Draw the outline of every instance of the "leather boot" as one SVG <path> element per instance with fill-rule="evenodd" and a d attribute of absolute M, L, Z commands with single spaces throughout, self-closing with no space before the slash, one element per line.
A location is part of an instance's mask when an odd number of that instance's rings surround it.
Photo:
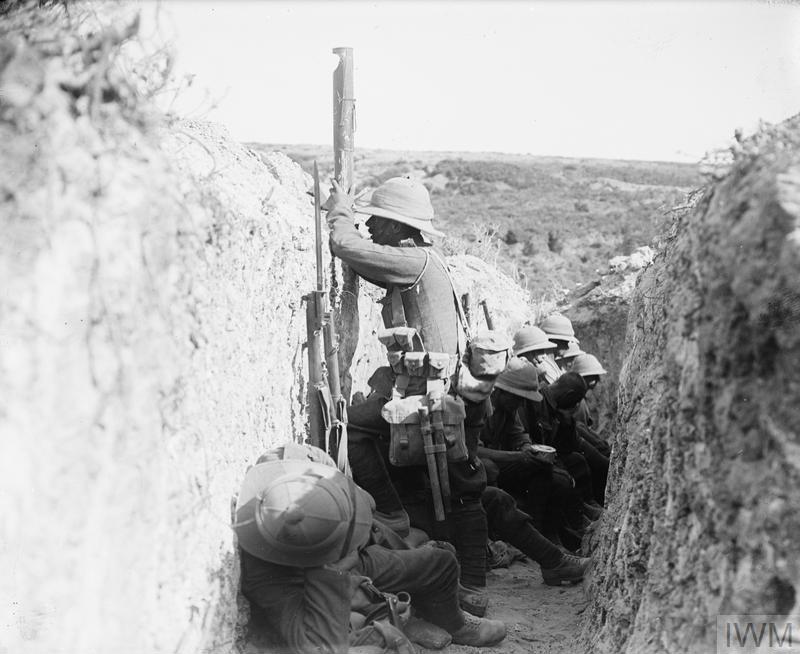
<path fill-rule="evenodd" d="M 411 617 L 405 625 L 403 629 L 405 633 L 412 642 L 427 649 L 437 650 L 442 649 L 450 644 L 452 639 L 450 634 L 445 630 L 438 626 L 417 617 Z"/>
<path fill-rule="evenodd" d="M 603 508 L 593 500 L 590 502 L 583 502 L 582 506 L 584 515 L 593 521 L 597 520 L 601 517 L 603 512 Z"/>
<path fill-rule="evenodd" d="M 591 559 L 576 556 L 568 554 L 564 554 L 561 561 L 555 566 L 551 568 L 542 568 L 541 570 L 545 585 L 558 586 L 564 584 L 571 584 L 581 582 L 591 562 Z"/>
<path fill-rule="evenodd" d="M 458 631 L 452 633 L 452 643 L 458 645 L 463 645 L 475 647 L 486 647 L 494 645 L 503 640 L 506 636 L 506 628 L 505 624 L 499 621 L 476 617 L 464 613 L 465 623 Z"/>

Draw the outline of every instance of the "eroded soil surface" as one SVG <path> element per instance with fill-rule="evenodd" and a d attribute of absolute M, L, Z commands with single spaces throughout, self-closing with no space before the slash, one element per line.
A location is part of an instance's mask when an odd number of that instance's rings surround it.
<path fill-rule="evenodd" d="M 448 653 L 493 654 L 578 654 L 575 648 L 581 614 L 588 603 L 583 590 L 583 584 L 559 587 L 548 586 L 543 583 L 538 564 L 528 560 L 513 563 L 510 568 L 500 568 L 490 572 L 487 581 L 487 591 L 491 599 L 487 617 L 501 620 L 506 623 L 508 631 L 506 639 L 496 647 L 480 649 L 460 646 L 451 646 L 444 651 Z"/>

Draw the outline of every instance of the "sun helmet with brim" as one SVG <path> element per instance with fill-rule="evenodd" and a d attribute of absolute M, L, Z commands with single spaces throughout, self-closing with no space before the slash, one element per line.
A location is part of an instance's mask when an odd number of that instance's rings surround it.
<path fill-rule="evenodd" d="M 496 378 L 494 387 L 518 396 L 535 401 L 541 401 L 543 396 L 539 392 L 538 372 L 535 366 L 527 360 L 514 357 L 509 362 L 505 370 Z"/>
<path fill-rule="evenodd" d="M 302 568 L 319 566 L 338 561 L 366 543 L 370 533 L 374 503 L 370 495 L 337 469 L 328 465 L 300 460 L 276 460 L 252 466 L 246 474 L 237 500 L 235 529 L 239 544 L 249 554 L 271 563 Z"/>
<path fill-rule="evenodd" d="M 560 360 L 572 359 L 584 353 L 580 348 L 577 341 L 569 341 L 568 346 L 566 350 L 560 352 L 555 358 L 557 361 Z"/>
<path fill-rule="evenodd" d="M 433 227 L 434 210 L 430 200 L 430 195 L 424 185 L 408 177 L 396 177 L 388 180 L 379 186 L 373 193 L 367 204 L 356 204 L 353 210 L 357 213 L 384 217 L 411 226 L 426 234 L 441 237 L 446 235 Z"/>
<path fill-rule="evenodd" d="M 551 314 L 538 325 L 545 333 L 549 339 L 580 343 L 576 336 L 571 321 L 564 315 L 556 312 Z"/>
<path fill-rule="evenodd" d="M 527 352 L 555 350 L 557 347 L 556 343 L 549 340 L 543 330 L 535 326 L 529 325 L 518 330 L 513 337 L 513 353 L 518 356 Z"/>
<path fill-rule="evenodd" d="M 574 359 L 572 370 L 582 376 L 603 375 L 607 374 L 607 372 L 602 366 L 597 358 L 593 355 L 587 353 L 583 353 Z"/>

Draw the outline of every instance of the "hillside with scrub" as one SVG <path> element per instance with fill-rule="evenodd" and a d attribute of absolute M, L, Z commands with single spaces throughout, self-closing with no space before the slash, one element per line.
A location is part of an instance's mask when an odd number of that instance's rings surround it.
<path fill-rule="evenodd" d="M 639 247 L 658 243 L 680 207 L 691 203 L 694 192 L 707 181 L 696 164 L 530 156 L 493 153 L 388 151 L 357 149 L 355 155 L 356 191 L 373 188 L 392 176 L 411 175 L 421 180 L 430 190 L 437 218 L 448 238 L 443 242 L 446 253 L 466 252 L 493 263 L 528 289 L 535 300 L 562 300 L 569 292 L 606 274 L 612 257 L 629 255 Z M 333 168 L 330 147 L 250 143 L 256 152 L 281 151 L 310 172 L 314 159 L 320 165 L 323 177 Z"/>

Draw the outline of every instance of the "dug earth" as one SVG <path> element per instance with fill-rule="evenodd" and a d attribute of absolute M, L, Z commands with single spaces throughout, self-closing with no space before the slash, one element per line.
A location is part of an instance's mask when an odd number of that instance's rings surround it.
<path fill-rule="evenodd" d="M 259 643 L 246 637 L 248 610 L 238 593 L 238 553 L 231 525 L 231 500 L 247 467 L 268 447 L 305 437 L 306 370 L 303 294 L 314 288 L 313 219 L 308 176 L 283 154 L 260 156 L 230 138 L 223 127 L 162 116 L 151 101 L 162 54 L 141 59 L 135 19 L 124 7 L 91 3 L 6 13 L 0 27 L 0 213 L 5 233 L 0 243 L 0 410 L 2 531 L 0 597 L 10 616 L 0 628 L 2 650 L 12 652 L 99 652 L 119 647 L 132 652 L 195 654 L 255 653 Z M 508 622 L 509 636 L 494 652 L 664 653 L 713 651 L 717 615 L 797 615 L 800 514 L 800 375 L 800 128 L 794 120 L 764 130 L 742 145 L 731 168 L 706 188 L 695 209 L 676 217 L 671 233 L 639 276 L 629 310 L 619 304 L 596 329 L 597 347 L 620 348 L 617 414 L 606 421 L 614 449 L 606 512 L 585 544 L 595 561 L 583 586 L 556 588 L 543 585 L 537 565 L 526 561 L 489 573 L 490 616 Z M 538 317 L 537 306 L 519 285 L 474 256 L 452 257 L 457 291 L 483 297 L 494 287 L 497 327 L 510 331 Z M 381 353 L 375 336 L 377 308 L 364 294 L 353 340 L 352 389 L 361 390 Z"/>

